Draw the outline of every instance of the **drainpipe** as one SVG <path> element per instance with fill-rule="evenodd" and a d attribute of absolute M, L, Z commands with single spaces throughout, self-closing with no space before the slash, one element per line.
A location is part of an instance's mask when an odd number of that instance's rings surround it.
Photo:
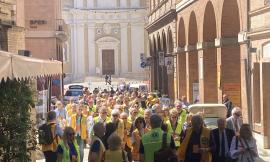
<path fill-rule="evenodd" d="M 250 50 L 252 48 L 251 45 L 251 41 L 252 40 L 248 39 L 246 44 L 247 48 L 247 62 L 246 60 L 247 66 L 246 74 L 247 92 L 247 96 L 248 116 L 248 123 L 252 123 L 252 118 L 253 114 L 252 109 L 253 111 L 253 104 L 251 90 L 251 79 L 252 69 L 251 71 L 252 58 L 251 54 L 252 54 Z M 249 15 L 250 5 L 250 0 L 247 0 L 247 32 L 250 32 L 250 19 Z M 252 129 L 253 129 L 253 125 L 251 124 Z"/>

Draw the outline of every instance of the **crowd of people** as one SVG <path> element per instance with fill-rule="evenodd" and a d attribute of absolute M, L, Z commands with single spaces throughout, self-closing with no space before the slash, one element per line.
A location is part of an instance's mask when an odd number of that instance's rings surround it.
<path fill-rule="evenodd" d="M 168 150 L 171 152 L 170 156 L 175 158 L 166 157 L 168 161 L 193 162 L 254 162 L 258 155 L 257 150 L 256 142 L 252 135 L 250 126 L 243 123 L 241 116 L 241 110 L 239 107 L 229 108 L 230 115 L 227 119 L 221 118 L 217 120 L 217 124 L 218 128 L 212 130 L 208 129 L 203 120 L 204 113 L 194 114 L 189 113 L 187 107 L 189 104 L 184 96 L 181 100 L 176 100 L 173 105 L 165 105 L 161 103 L 160 96 L 155 94 L 136 91 L 101 91 L 96 90 L 92 93 L 86 88 L 84 96 L 76 100 L 72 97 L 68 104 L 64 105 L 61 101 L 56 101 L 56 108 L 47 114 L 47 121 L 45 125 L 49 126 L 53 138 L 42 143 L 42 150 L 47 162 L 82 162 L 84 158 L 84 148 L 89 145 L 89 149 L 88 162 L 159 162 L 162 158 L 157 157 L 167 156 Z M 167 149 L 162 156 L 160 151 L 166 147 Z"/>

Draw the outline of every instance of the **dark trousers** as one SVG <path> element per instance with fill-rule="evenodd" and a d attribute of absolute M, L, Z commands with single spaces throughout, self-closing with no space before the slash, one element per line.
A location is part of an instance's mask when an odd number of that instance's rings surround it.
<path fill-rule="evenodd" d="M 217 157 L 213 157 L 212 162 L 235 162 L 235 160 L 227 157 L 223 157 L 217 156 L 219 157 L 215 156 Z"/>
<path fill-rule="evenodd" d="M 46 160 L 46 162 L 56 162 L 57 160 L 57 153 L 52 151 L 45 151 L 43 152 Z"/>
<path fill-rule="evenodd" d="M 132 161 L 132 157 L 131 148 L 128 147 L 126 143 L 125 145 L 125 150 L 127 153 L 128 160 L 131 162 Z"/>

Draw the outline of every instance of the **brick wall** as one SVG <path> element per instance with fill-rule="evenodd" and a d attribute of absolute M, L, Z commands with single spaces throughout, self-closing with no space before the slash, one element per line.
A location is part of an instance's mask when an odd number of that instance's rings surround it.
<path fill-rule="evenodd" d="M 205 49 L 203 52 L 204 76 L 204 102 L 207 103 L 216 103 L 218 102 L 217 89 L 217 66 L 216 49 L 214 48 L 208 48 L 210 49 Z"/>
<path fill-rule="evenodd" d="M 189 52 L 189 70 L 188 68 L 189 72 L 189 93 L 188 91 L 189 95 L 189 102 L 191 103 L 196 99 L 194 98 L 193 97 L 193 83 L 199 83 L 198 76 L 198 55 L 197 51 L 193 51 L 195 52 Z"/>
<path fill-rule="evenodd" d="M 19 27 L 15 26 L 12 26 L 14 27 L 8 29 L 8 52 L 14 53 L 18 53 L 18 50 L 24 50 L 25 48 L 25 32 L 24 28 Z"/>
<path fill-rule="evenodd" d="M 186 97 L 186 88 L 187 90 L 186 85 L 186 54 L 179 54 L 178 57 L 178 77 L 179 93 L 179 97 L 183 96 L 184 94 Z"/>

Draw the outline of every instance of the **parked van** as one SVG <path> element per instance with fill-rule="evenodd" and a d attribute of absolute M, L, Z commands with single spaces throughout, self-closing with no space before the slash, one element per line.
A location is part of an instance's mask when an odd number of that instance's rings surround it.
<path fill-rule="evenodd" d="M 129 87 L 130 90 L 133 91 L 136 89 L 143 92 L 147 92 L 148 90 L 148 85 L 143 83 L 139 83 L 137 84 L 131 84 Z"/>

